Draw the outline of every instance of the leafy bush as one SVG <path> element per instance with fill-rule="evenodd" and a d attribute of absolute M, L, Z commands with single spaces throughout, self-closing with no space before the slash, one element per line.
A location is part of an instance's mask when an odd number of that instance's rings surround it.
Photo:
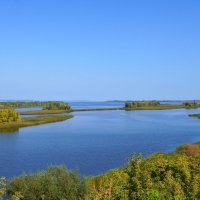
<path fill-rule="evenodd" d="M 34 174 L 24 175 L 17 177 L 12 180 L 8 186 L 8 193 L 9 195 L 13 195 L 17 192 L 18 192 L 22 195 L 24 200 L 37 200 L 41 199 L 58 200 L 66 199 L 75 200 L 84 199 L 85 191 L 86 190 L 84 181 L 80 177 L 76 172 L 72 172 L 68 171 L 65 167 L 50 167 L 45 171 L 39 172 Z"/>
<path fill-rule="evenodd" d="M 19 113 L 14 110 L 10 109 L 2 109 L 4 110 L 0 110 L 0 123 L 8 122 L 12 122 L 19 121 L 20 119 Z"/>
<path fill-rule="evenodd" d="M 0 200 L 4 199 L 3 198 L 3 196 L 6 192 L 6 181 L 5 177 L 0 177 Z"/>
<path fill-rule="evenodd" d="M 159 200 L 164 199 L 169 200 L 200 199 L 200 154 L 199 150 L 200 144 L 196 144 L 193 146 L 184 145 L 175 152 L 170 154 L 157 153 L 143 159 L 141 155 L 137 156 L 134 153 L 129 160 L 127 167 L 111 171 L 108 173 L 95 177 L 88 178 L 87 184 L 89 188 L 89 199 L 97 199 L 102 200 L 106 199 L 113 200 L 148 200 Z"/>

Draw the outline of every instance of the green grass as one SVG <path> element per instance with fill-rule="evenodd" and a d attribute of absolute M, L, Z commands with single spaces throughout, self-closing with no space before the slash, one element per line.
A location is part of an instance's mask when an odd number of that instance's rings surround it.
<path fill-rule="evenodd" d="M 20 112 L 20 115 L 36 115 L 51 114 L 60 114 L 67 113 L 70 111 L 64 110 L 35 110 L 31 111 L 28 111 Z"/>
<path fill-rule="evenodd" d="M 15 129 L 16 130 L 18 128 L 32 126 L 39 125 L 43 124 L 56 122 L 63 121 L 69 119 L 73 117 L 72 115 L 67 115 L 69 116 L 43 116 L 31 117 L 23 118 L 19 121 L 15 122 L 12 122 L 0 123 L 0 131 L 3 131 Z"/>

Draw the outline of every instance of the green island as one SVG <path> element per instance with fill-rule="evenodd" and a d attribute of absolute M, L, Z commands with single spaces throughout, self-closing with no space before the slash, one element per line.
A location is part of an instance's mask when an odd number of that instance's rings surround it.
<path fill-rule="evenodd" d="M 184 102 L 181 104 L 162 104 L 158 101 L 130 101 L 125 103 L 125 110 L 160 110 L 177 109 L 183 109 L 198 108 L 200 107 L 200 103 L 199 105 L 196 101 L 192 101 Z"/>
<path fill-rule="evenodd" d="M 50 102 L 45 102 L 45 104 L 43 106 L 42 110 L 36 110 L 20 112 L 20 115 L 38 115 L 55 114 L 59 114 L 68 113 L 72 111 L 70 104 L 64 102 L 54 101 L 48 101 Z"/>
<path fill-rule="evenodd" d="M 200 199 L 200 143 L 193 144 L 187 144 L 179 146 L 175 152 L 169 153 L 156 153 L 145 158 L 140 155 L 132 154 L 128 160 L 127 165 L 123 167 L 111 170 L 106 173 L 95 176 L 83 177 L 79 175 L 76 171 L 70 171 L 64 166 L 50 166 L 47 170 L 37 172 L 33 174 L 25 174 L 15 177 L 8 181 L 3 176 L 0 180 L 0 197 L 6 195 L 8 199 L 17 200 L 23 199 L 27 200 L 50 199 L 90 200 L 164 200 L 162 199 L 173 200 Z"/>

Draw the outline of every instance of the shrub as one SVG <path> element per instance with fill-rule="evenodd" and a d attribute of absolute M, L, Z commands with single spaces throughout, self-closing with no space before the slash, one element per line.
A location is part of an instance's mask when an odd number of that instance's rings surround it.
<path fill-rule="evenodd" d="M 52 200 L 50 199 L 57 200 L 65 199 L 76 200 L 83 199 L 85 194 L 86 189 L 85 184 L 82 178 L 75 172 L 71 172 L 66 169 L 67 168 L 60 166 L 62 167 L 49 167 L 46 171 L 38 172 L 34 174 L 24 175 L 17 177 L 12 180 L 8 186 L 8 193 L 9 195 L 13 195 L 17 192 L 18 192 L 22 195 L 24 200 L 32 200 L 47 199 Z"/>
<path fill-rule="evenodd" d="M 19 113 L 14 110 L 10 109 L 2 109 L 4 110 L 0 110 L 0 123 L 8 122 L 12 122 L 19 121 L 20 119 Z"/>

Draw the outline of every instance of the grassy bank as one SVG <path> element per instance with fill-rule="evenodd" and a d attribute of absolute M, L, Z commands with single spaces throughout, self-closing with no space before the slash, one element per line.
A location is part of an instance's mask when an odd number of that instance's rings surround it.
<path fill-rule="evenodd" d="M 180 145 L 174 153 L 156 153 L 145 158 L 140 155 L 138 156 L 134 154 L 130 157 L 126 166 L 111 170 L 107 173 L 89 177 L 82 177 L 76 172 L 70 171 L 66 168 L 62 166 L 49 167 L 46 171 L 41 171 L 34 174 L 22 175 L 11 180 L 7 187 L 7 191 L 8 197 L 14 196 L 19 196 L 23 199 L 35 200 L 42 199 L 55 199 L 86 200 L 164 200 L 162 199 L 172 200 L 200 199 L 200 143 L 193 144 Z M 4 187 L 2 191 L 6 192 L 5 179 L 0 180 L 0 181 Z"/>
<path fill-rule="evenodd" d="M 20 115 L 43 115 L 46 114 L 44 115 L 49 114 L 58 114 L 69 113 L 69 111 L 63 110 L 35 110 L 31 111 L 28 111 L 20 112 Z"/>
<path fill-rule="evenodd" d="M 191 115 L 188 116 L 200 118 L 200 114 L 193 114 Z"/>
<path fill-rule="evenodd" d="M 74 116 L 71 115 L 67 116 L 42 116 L 32 117 L 22 118 L 20 121 L 14 122 L 0 123 L 0 131 L 8 129 L 8 130 L 15 129 L 23 127 L 25 127 L 39 125 L 43 124 L 56 122 L 63 121 L 69 119 L 73 117 Z"/>

